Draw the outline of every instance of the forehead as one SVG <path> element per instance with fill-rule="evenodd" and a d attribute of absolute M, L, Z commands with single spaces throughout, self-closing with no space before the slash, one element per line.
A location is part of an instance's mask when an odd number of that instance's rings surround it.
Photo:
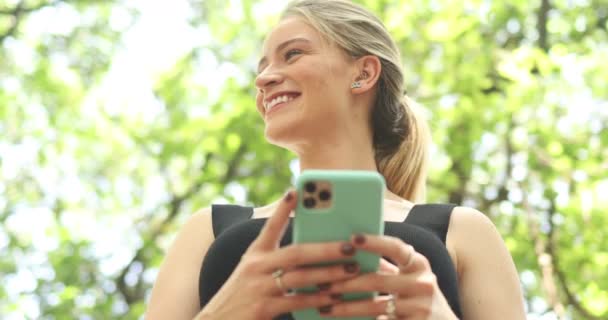
<path fill-rule="evenodd" d="M 320 43 L 325 42 L 323 38 L 319 32 L 303 19 L 299 17 L 287 17 L 279 22 L 268 34 L 264 42 L 263 49 L 264 52 L 269 52 L 282 43 L 293 38 L 304 38 L 309 40 L 314 43 Z"/>

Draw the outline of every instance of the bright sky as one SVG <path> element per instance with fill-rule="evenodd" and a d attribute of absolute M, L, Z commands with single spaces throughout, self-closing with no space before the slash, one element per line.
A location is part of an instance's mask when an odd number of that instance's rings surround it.
<path fill-rule="evenodd" d="M 148 106 L 157 104 L 155 100 L 151 95 L 151 89 L 157 76 L 171 69 L 178 59 L 195 47 L 204 47 L 210 45 L 212 41 L 212 37 L 208 29 L 194 29 L 188 23 L 188 18 L 193 14 L 187 0 L 143 1 L 139 0 L 136 6 L 141 10 L 142 15 L 138 22 L 124 37 L 125 49 L 118 53 L 114 61 L 113 66 L 99 94 L 109 100 L 108 107 L 116 110 L 106 110 L 124 113 L 123 105 L 136 106 L 145 106 L 145 110 L 132 110 L 153 117 L 154 113 Z M 232 77 L 238 77 L 242 71 L 229 64 L 219 64 L 213 55 L 208 55 L 202 61 L 200 76 L 195 79 L 199 85 L 206 87 L 211 95 L 210 101 L 219 97 L 220 89 L 226 79 Z M 279 13 L 287 2 L 282 0 L 271 0 L 261 2 L 254 6 L 254 13 L 261 18 Z M 239 19 L 241 10 L 240 1 L 229 0 L 229 9 L 227 15 L 229 19 Z M 124 18 L 119 12 L 115 20 L 117 26 L 122 26 Z"/>

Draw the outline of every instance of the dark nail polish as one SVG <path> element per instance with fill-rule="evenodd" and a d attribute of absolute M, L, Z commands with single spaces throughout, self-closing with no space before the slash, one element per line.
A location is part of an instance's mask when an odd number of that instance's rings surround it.
<path fill-rule="evenodd" d="M 355 248 L 349 243 L 343 243 L 341 247 L 341 252 L 345 255 L 350 256 L 354 255 L 355 251 Z"/>
<path fill-rule="evenodd" d="M 333 294 L 331 294 L 330 297 L 332 300 L 341 300 L 342 298 L 342 294 L 336 293 Z"/>
<path fill-rule="evenodd" d="M 332 305 L 326 305 L 328 306 L 323 306 L 319 308 L 319 312 L 322 314 L 326 314 L 331 312 L 332 308 Z"/>
<path fill-rule="evenodd" d="M 287 192 L 287 193 L 284 198 L 284 199 L 286 202 L 290 202 L 293 198 L 293 196 L 291 192 Z"/>
<path fill-rule="evenodd" d="M 352 262 L 344 265 L 344 270 L 348 273 L 353 273 L 357 272 L 358 268 L 358 267 L 357 263 Z"/>
<path fill-rule="evenodd" d="M 366 239 L 364 235 L 362 234 L 357 234 L 354 236 L 354 240 L 355 244 L 361 245 L 364 244 Z"/>
<path fill-rule="evenodd" d="M 322 291 L 327 291 L 331 287 L 331 283 L 320 283 L 322 284 L 318 284 L 318 289 Z"/>

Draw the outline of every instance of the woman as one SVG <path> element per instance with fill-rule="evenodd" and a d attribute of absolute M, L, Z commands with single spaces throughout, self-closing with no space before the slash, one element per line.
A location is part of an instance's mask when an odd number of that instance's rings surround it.
<path fill-rule="evenodd" d="M 232 206 L 214 207 L 194 215 L 179 232 L 160 269 L 147 310 L 147 319 L 290 319 L 289 312 L 304 308 L 318 308 L 320 313 L 329 317 L 386 316 L 390 319 L 524 319 L 524 310 L 516 269 L 503 241 L 491 222 L 482 214 L 470 208 L 442 206 L 414 206 L 424 195 L 428 133 L 424 122 L 412 109 L 412 101 L 402 97 L 403 77 L 398 49 L 381 22 L 366 10 L 348 1 L 330 0 L 307 0 L 290 3 L 279 24 L 267 35 L 255 85 L 258 89 L 257 108 L 265 123 L 265 136 L 269 142 L 295 152 L 300 160 L 301 169 L 346 169 L 379 171 L 387 182 L 384 218 L 386 225 L 384 236 L 356 235 L 348 243 L 289 244 L 289 218 L 298 196 L 292 190 L 282 199 L 265 207 L 253 209 Z M 357 250 L 367 250 L 383 256 L 379 273 L 359 274 L 356 264 L 303 269 L 296 266 L 341 258 L 352 254 Z M 388 294 L 364 301 L 344 302 L 339 299 L 341 292 L 376 291 Z M 308 295 L 288 294 L 288 288 L 318 285 L 320 292 Z M 228 219 L 248 210 L 252 219 L 228 226 L 218 219 Z"/>

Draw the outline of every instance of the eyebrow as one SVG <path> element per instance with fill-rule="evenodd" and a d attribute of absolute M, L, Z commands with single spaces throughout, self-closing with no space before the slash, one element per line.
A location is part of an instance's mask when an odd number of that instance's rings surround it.
<path fill-rule="evenodd" d="M 280 51 L 289 45 L 295 42 L 306 42 L 310 43 L 311 42 L 307 39 L 303 38 L 294 38 L 284 42 L 277 46 L 278 47 L 275 49 L 275 53 L 276 52 Z M 259 62 L 258 65 L 258 73 L 261 71 L 260 68 L 263 64 L 267 62 L 267 58 L 266 57 L 262 57 Z"/>

